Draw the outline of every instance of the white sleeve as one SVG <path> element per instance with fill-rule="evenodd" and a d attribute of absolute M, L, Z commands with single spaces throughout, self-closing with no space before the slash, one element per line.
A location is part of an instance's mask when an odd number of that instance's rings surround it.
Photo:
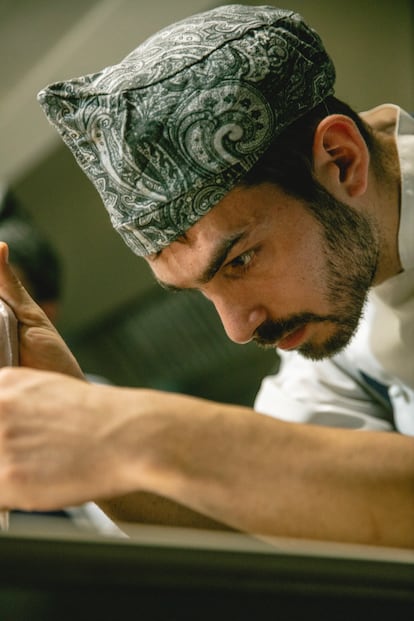
<path fill-rule="evenodd" d="M 355 371 L 347 368 L 345 357 L 342 361 L 341 356 L 316 362 L 305 359 L 296 352 L 282 353 L 279 372 L 275 375 L 265 377 L 258 392 L 254 407 L 258 412 L 288 421 L 355 429 L 392 430 L 393 426 L 389 421 L 392 415 L 386 405 L 373 397 L 372 392 L 362 382 Z"/>

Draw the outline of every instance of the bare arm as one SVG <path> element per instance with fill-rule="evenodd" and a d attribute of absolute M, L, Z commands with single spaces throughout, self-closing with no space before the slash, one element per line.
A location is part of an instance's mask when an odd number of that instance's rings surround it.
<path fill-rule="evenodd" d="M 156 393 L 145 395 L 157 421 L 154 429 L 149 417 L 150 436 L 141 451 L 130 457 L 137 460 L 136 471 L 142 470 L 144 475 L 142 486 L 148 491 L 163 495 L 237 529 L 254 533 L 414 547 L 414 440 L 400 435 L 370 432 L 359 433 L 352 431 L 290 424 L 256 414 L 250 410 L 183 397 Z"/>
<path fill-rule="evenodd" d="M 6 468 L 0 471 L 1 495 L 5 506 L 44 509 L 78 503 L 93 498 L 108 498 L 138 492 L 159 496 L 219 523 L 251 533 L 407 547 L 414 547 L 414 438 L 391 433 L 359 432 L 285 423 L 246 409 L 163 392 L 90 385 L 61 375 L 14 369 L 0 372 L 0 444 Z M 123 510 L 139 516 L 139 496 L 131 495 Z M 109 513 L 117 510 L 119 499 L 105 505 Z"/>
<path fill-rule="evenodd" d="M 184 439 L 187 431 L 177 429 L 178 450 L 172 447 L 172 460 L 166 469 L 163 485 L 153 485 L 158 494 L 162 489 L 180 502 L 176 502 L 148 493 L 135 493 L 103 502 L 103 509 L 116 520 L 208 528 L 227 528 L 230 523 L 233 528 L 256 533 L 407 547 L 414 547 L 414 440 L 397 434 L 368 433 L 289 424 L 255 414 L 248 410 L 203 402 L 206 418 L 215 418 L 201 434 L 199 443 L 188 435 L 188 444 Z M 199 435 L 198 423 L 192 409 L 199 413 L 200 404 L 191 399 L 182 407 L 181 414 L 189 407 L 188 416 L 194 416 L 194 434 Z M 167 489 L 169 478 L 179 464 L 176 474 L 181 492 Z M 181 484 L 188 495 L 187 508 L 183 503 Z M 206 518 L 203 512 L 215 517 L 214 522 Z M 167 442 L 175 446 L 173 435 Z M 205 488 L 212 491 L 204 495 Z"/>

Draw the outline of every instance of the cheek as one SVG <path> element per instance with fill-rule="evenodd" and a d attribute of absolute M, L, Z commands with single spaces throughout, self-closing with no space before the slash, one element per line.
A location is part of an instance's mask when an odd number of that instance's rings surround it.
<path fill-rule="evenodd" d="M 301 239 L 296 238 L 294 243 L 286 243 L 273 252 L 274 259 L 266 260 L 266 268 L 259 277 L 260 283 L 260 288 L 264 301 L 269 308 L 279 308 L 279 315 L 281 305 L 287 314 L 303 311 L 304 307 L 320 307 L 325 297 L 326 270 L 322 242 L 319 236 L 305 236 Z"/>

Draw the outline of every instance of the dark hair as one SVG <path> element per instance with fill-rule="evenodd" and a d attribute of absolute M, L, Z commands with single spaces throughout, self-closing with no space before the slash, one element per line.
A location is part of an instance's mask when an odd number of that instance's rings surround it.
<path fill-rule="evenodd" d="M 58 300 L 61 295 L 62 270 L 59 256 L 50 243 L 18 202 L 9 189 L 3 196 L 0 202 L 0 240 L 8 243 L 10 262 L 22 271 L 31 289 L 32 296 L 38 302 Z"/>
<path fill-rule="evenodd" d="M 276 183 L 289 194 L 298 198 L 310 201 L 315 199 L 319 184 L 314 180 L 312 150 L 314 133 L 317 126 L 322 119 L 331 114 L 342 114 L 351 118 L 356 124 L 370 151 L 374 155 L 374 140 L 371 128 L 365 124 L 357 113 L 345 103 L 331 96 L 291 125 L 274 140 L 266 152 L 242 179 L 241 185 L 256 185 L 266 182 Z"/>

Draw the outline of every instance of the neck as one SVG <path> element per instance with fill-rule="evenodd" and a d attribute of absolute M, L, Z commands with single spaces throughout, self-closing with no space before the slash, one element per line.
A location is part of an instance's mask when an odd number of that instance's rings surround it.
<path fill-rule="evenodd" d="M 401 272 L 402 268 L 399 252 L 398 241 L 400 218 L 401 190 L 401 179 L 397 147 L 395 137 L 387 132 L 375 131 L 376 150 L 375 159 L 371 167 L 371 175 L 372 185 L 374 189 L 372 202 L 379 239 L 380 255 L 374 285 L 378 285 Z"/>

